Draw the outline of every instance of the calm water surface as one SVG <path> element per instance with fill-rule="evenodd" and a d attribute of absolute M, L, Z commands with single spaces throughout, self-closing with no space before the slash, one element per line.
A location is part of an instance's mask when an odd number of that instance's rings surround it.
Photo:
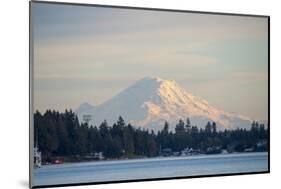
<path fill-rule="evenodd" d="M 230 154 L 206 155 L 179 157 L 162 157 L 146 159 L 128 160 L 106 161 L 75 163 L 56 165 L 51 165 L 43 166 L 42 168 L 34 170 L 34 185 L 49 185 L 58 184 L 79 183 L 88 182 L 111 181 L 121 180 L 140 179 L 174 177 L 184 176 L 207 175 L 233 173 L 241 173 L 267 171 L 268 169 L 268 153 L 263 152 L 261 153 L 252 153 Z"/>

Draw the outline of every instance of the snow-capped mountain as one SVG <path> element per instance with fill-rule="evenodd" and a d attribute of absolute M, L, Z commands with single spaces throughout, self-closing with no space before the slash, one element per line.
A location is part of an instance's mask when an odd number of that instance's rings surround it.
<path fill-rule="evenodd" d="M 94 107 L 86 103 L 83 104 L 76 110 L 79 120 L 83 121 L 83 115 L 91 115 L 91 119 L 90 124 L 98 126 L 104 120 L 111 124 L 115 122 L 119 116 L 122 116 L 126 122 L 138 127 L 142 127 L 150 129 L 159 130 L 163 128 L 165 121 L 168 121 L 171 129 L 174 129 L 176 123 L 181 119 L 185 120 L 188 116 L 191 121 L 192 125 L 196 125 L 199 127 L 204 127 L 208 121 L 212 121 L 216 122 L 219 129 L 249 128 L 251 127 L 251 119 L 237 114 L 225 112 L 212 106 L 205 100 L 199 97 L 195 96 L 178 85 L 175 81 L 158 78 L 153 78 L 147 77 L 140 80 L 104 103 Z"/>

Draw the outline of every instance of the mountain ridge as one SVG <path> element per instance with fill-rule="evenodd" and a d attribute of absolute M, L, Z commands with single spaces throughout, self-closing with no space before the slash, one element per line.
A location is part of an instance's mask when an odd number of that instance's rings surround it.
<path fill-rule="evenodd" d="M 92 117 L 90 124 L 98 126 L 103 120 L 107 120 L 111 124 L 115 122 L 120 115 L 128 122 L 135 126 L 149 129 L 158 130 L 162 129 L 165 121 L 169 122 L 171 130 L 174 128 L 179 119 L 183 119 L 190 118 L 192 124 L 196 125 L 200 128 L 205 126 L 208 121 L 212 121 L 216 122 L 219 130 L 228 129 L 234 129 L 238 127 L 249 129 L 252 121 L 251 119 L 241 115 L 233 113 L 225 112 L 214 107 L 202 98 L 196 96 L 179 85 L 173 80 L 167 80 L 156 77 L 145 77 L 125 89 L 107 101 L 95 107 L 88 104 L 81 105 L 76 112 L 80 121 L 83 121 L 83 115 L 91 115 Z"/>

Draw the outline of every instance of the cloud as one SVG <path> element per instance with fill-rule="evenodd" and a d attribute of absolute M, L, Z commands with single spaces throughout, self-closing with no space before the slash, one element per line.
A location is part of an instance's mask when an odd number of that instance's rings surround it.
<path fill-rule="evenodd" d="M 179 39 L 170 39 L 164 38 L 163 41 L 148 41 L 147 45 L 143 40 L 138 38 L 133 33 L 133 36 L 127 36 L 126 40 L 119 42 L 120 37 L 99 39 L 91 38 L 86 38 L 82 40 L 74 39 L 65 39 L 42 42 L 35 42 L 35 63 L 37 63 L 36 75 L 77 75 L 77 72 L 83 75 L 86 74 L 91 74 L 89 71 L 101 70 L 119 67 L 129 68 L 134 66 L 147 68 L 152 67 L 179 68 L 181 69 L 186 68 L 199 67 L 208 64 L 213 64 L 218 63 L 218 59 L 212 56 L 203 54 L 199 52 L 193 52 L 205 46 L 203 45 L 199 46 L 192 42 L 186 43 L 181 43 Z"/>
<path fill-rule="evenodd" d="M 35 26 L 34 30 L 35 36 L 38 36 L 37 40 L 48 40 L 53 39 L 58 40 L 62 38 L 69 38 L 73 37 L 78 38 L 98 36 L 98 38 L 105 38 L 123 41 L 131 37 L 142 40 L 146 39 L 153 40 L 154 36 L 165 37 L 187 36 L 190 35 L 197 40 L 207 40 L 229 39 L 246 38 L 257 39 L 262 38 L 267 35 L 267 18 L 260 18 L 239 16 L 219 15 L 202 14 L 194 13 L 181 13 L 162 11 L 152 11 L 125 9 L 88 7 L 79 7 L 54 5 L 42 6 L 38 5 L 35 9 L 34 13 L 35 21 Z"/>

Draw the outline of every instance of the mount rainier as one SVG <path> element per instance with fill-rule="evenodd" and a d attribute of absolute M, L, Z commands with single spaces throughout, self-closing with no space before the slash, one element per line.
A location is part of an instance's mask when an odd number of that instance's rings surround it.
<path fill-rule="evenodd" d="M 157 131 L 163 128 L 165 120 L 169 123 L 170 129 L 174 129 L 177 122 L 181 119 L 186 120 L 187 117 L 190 118 L 192 125 L 196 125 L 200 128 L 204 127 L 208 121 L 215 121 L 219 130 L 228 129 L 243 128 L 250 129 L 252 120 L 244 116 L 219 110 L 211 105 L 205 100 L 192 94 L 180 86 L 173 80 L 166 80 L 159 78 L 153 78 L 147 77 L 138 81 L 107 101 L 97 106 L 93 106 L 87 103 L 82 104 L 76 111 L 79 121 L 82 122 L 84 115 L 91 115 L 90 125 L 94 125 L 99 126 L 102 121 L 106 120 L 110 124 L 116 122 L 119 116 L 122 116 L 126 122 L 138 127 L 140 127 Z"/>

